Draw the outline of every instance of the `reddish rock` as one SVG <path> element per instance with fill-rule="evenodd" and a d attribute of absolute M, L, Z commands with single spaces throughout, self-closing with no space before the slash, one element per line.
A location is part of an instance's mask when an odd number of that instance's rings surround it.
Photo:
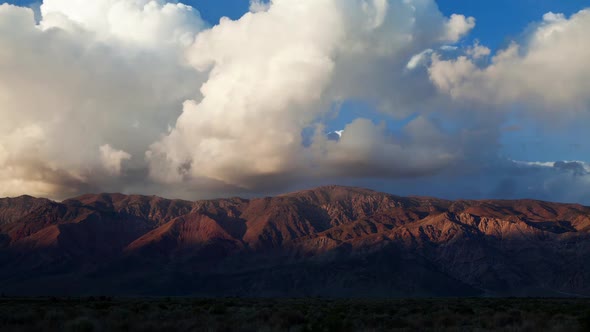
<path fill-rule="evenodd" d="M 113 194 L 85 195 L 59 203 L 25 196 L 0 200 L 0 277 L 2 290 L 38 295 L 51 280 L 65 284 L 52 286 L 52 293 L 174 294 L 269 296 L 315 295 L 338 296 L 538 295 L 549 296 L 590 295 L 590 270 L 586 266 L 590 253 L 590 208 L 573 204 L 561 204 L 528 200 L 451 201 L 418 197 L 406 198 L 359 188 L 330 186 L 272 197 L 248 200 L 237 198 L 191 202 L 148 196 Z"/>

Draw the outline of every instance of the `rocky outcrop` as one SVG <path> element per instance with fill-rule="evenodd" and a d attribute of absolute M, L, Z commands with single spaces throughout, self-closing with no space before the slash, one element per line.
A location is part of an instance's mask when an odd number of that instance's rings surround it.
<path fill-rule="evenodd" d="M 466 295 L 563 296 L 590 295 L 590 270 L 586 267 L 590 254 L 590 208 L 578 205 L 531 201 L 453 201 L 416 197 L 405 198 L 358 188 L 331 186 L 271 197 L 248 200 L 239 198 L 191 202 L 148 196 L 112 194 L 87 195 L 60 202 L 24 197 L 0 200 L 0 290 L 17 294 L 79 294 L 246 296 L 286 296 L 309 295 L 342 296 L 452 296 Z"/>

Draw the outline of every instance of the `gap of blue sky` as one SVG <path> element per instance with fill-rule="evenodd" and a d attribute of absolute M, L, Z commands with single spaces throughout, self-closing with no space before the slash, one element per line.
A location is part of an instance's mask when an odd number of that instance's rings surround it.
<path fill-rule="evenodd" d="M 563 13 L 568 16 L 590 5 L 588 0 L 456 0 L 437 0 L 440 10 L 446 15 L 457 13 L 475 17 L 478 24 L 471 34 L 470 38 L 476 38 L 493 49 L 501 47 L 513 39 L 517 39 L 524 29 L 532 22 L 539 21 L 543 14 L 550 11 Z M 185 0 L 181 1 L 198 9 L 205 20 L 212 24 L 216 24 L 220 18 L 225 16 L 236 20 L 249 10 L 249 0 Z M 9 1 L 1 1 L 19 5 L 28 5 L 41 2 L 28 0 L 13 0 Z"/>
<path fill-rule="evenodd" d="M 437 0 L 440 10 L 446 15 L 457 13 L 475 17 L 477 21 L 475 29 L 460 43 L 467 45 L 478 39 L 482 45 L 490 47 L 493 52 L 506 46 L 513 40 L 518 40 L 531 24 L 539 21 L 546 12 L 563 13 L 568 16 L 590 5 L 588 0 Z M 589 156 L 590 149 L 586 143 L 578 141 L 587 129 L 581 124 L 573 125 L 557 130 L 538 126 L 515 117 L 506 124 L 507 130 L 502 133 L 501 150 L 508 158 L 533 161 L 578 160 L 590 161 L 582 156 Z M 387 121 L 388 126 L 394 133 L 415 116 L 400 121 L 390 119 L 375 111 L 373 106 L 362 102 L 349 101 L 343 103 L 339 115 L 329 122 L 326 129 L 330 131 L 343 129 L 351 120 L 360 117 L 370 117 L 374 122 Z M 221 17 L 226 16 L 232 19 L 237 19 L 247 12 L 249 7 L 249 0 L 188 0 L 181 1 L 198 9 L 204 19 L 212 25 L 216 25 Z M 40 1 L 20 0 L 7 1 L 17 5 L 38 5 Z"/>
<path fill-rule="evenodd" d="M 459 13 L 477 18 L 477 25 L 466 40 L 479 39 L 481 43 L 489 47 L 493 50 L 505 47 L 513 40 L 517 40 L 530 24 L 540 21 L 543 15 L 548 12 L 561 13 L 569 16 L 590 5 L 587 0 L 463 0 L 437 0 L 440 9 L 446 16 L 455 13 Z"/>

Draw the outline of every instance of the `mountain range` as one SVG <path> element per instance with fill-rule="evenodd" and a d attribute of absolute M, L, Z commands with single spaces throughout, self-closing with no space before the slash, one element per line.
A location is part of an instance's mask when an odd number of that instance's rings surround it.
<path fill-rule="evenodd" d="M 170 200 L 154 196 L 111 194 L 86 195 L 59 202 L 27 196 L 0 199 L 0 291 L 7 295 L 77 295 L 248 297 L 435 297 L 458 296 L 590 296 L 590 208 L 581 205 L 552 203 L 530 200 L 463 200 L 453 201 L 423 197 L 402 197 L 359 188 L 328 186 L 274 197 L 251 199 L 234 198 L 200 201 Z"/>

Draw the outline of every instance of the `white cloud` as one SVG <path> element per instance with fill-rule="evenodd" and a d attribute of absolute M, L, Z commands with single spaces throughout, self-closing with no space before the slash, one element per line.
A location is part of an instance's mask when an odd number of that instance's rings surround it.
<path fill-rule="evenodd" d="M 157 0 L 44 0 L 41 9 L 43 20 L 40 25 L 45 29 L 57 27 L 67 30 L 73 30 L 72 23 L 87 31 L 95 33 L 102 39 L 110 39 L 115 38 L 123 42 L 130 42 L 159 47 L 164 43 L 178 43 L 186 46 L 193 42 L 195 34 L 204 27 L 198 11 L 189 6 L 179 3 L 173 3 Z"/>
<path fill-rule="evenodd" d="M 470 57 L 474 59 L 478 59 L 489 56 L 491 54 L 491 50 L 489 48 L 482 45 L 476 40 L 473 46 L 472 46 L 467 49 L 467 53 Z"/>
<path fill-rule="evenodd" d="M 444 45 L 440 47 L 441 50 L 449 52 L 458 50 L 458 47 L 456 46 L 448 45 Z"/>
<path fill-rule="evenodd" d="M 588 163 L 580 161 L 533 162 L 521 161 L 514 161 L 510 168 L 507 168 L 505 172 L 498 174 L 501 176 L 496 178 L 498 181 L 495 188 L 495 195 L 499 197 L 514 198 L 521 198 L 523 197 L 572 203 L 577 203 L 590 204 L 590 196 L 587 191 L 590 184 L 590 168 Z"/>
<path fill-rule="evenodd" d="M 297 0 L 251 1 L 251 10 L 238 20 L 225 19 L 209 29 L 196 9 L 179 3 L 156 0 L 46 0 L 41 7 L 42 16 L 38 25 L 30 9 L 0 4 L 0 196 L 24 194 L 61 198 L 89 191 L 121 191 L 194 198 L 277 191 L 283 186 L 312 185 L 325 182 L 390 183 L 407 179 L 426 182 L 451 173 L 472 172 L 473 178 L 488 176 L 488 169 L 477 164 L 491 159 L 497 172 L 516 172 L 513 163 L 507 166 L 497 161 L 497 142 L 503 115 L 478 111 L 488 105 L 534 100 L 545 105 L 583 103 L 588 97 L 587 49 L 583 39 L 588 13 L 582 12 L 569 19 L 557 14 L 548 14 L 525 44 L 517 44 L 493 56 L 487 66 L 489 49 L 477 43 L 466 49 L 463 57 L 447 60 L 462 51 L 454 45 L 474 27 L 476 19 L 459 15 L 444 18 L 434 0 Z M 352 99 L 372 106 L 379 115 L 358 113 L 331 140 L 324 129 L 338 113 L 338 106 Z M 559 164 L 543 175 L 547 178 L 577 170 L 576 164 Z M 366 118 L 381 117 L 385 120 L 412 118 L 402 129 L 391 129 L 388 123 Z M 551 80 L 574 82 L 579 85 L 567 90 Z M 464 100 L 475 101 L 468 113 L 462 108 Z M 461 102 L 449 105 L 449 97 L 438 93 L 437 88 Z M 429 70 L 418 70 L 432 60 Z M 437 56 L 435 49 L 448 52 Z"/>
<path fill-rule="evenodd" d="M 99 147 L 100 159 L 104 168 L 110 175 L 115 176 L 121 176 L 122 165 L 123 161 L 130 160 L 132 156 L 128 153 L 124 151 L 120 150 L 113 149 L 110 145 L 106 144 Z"/>
<path fill-rule="evenodd" d="M 398 177 L 415 177 L 427 174 L 433 174 L 457 160 L 456 151 L 448 144 L 450 140 L 424 118 L 415 119 L 405 128 L 403 137 L 397 137 L 388 131 L 383 123 L 376 125 L 370 120 L 361 118 L 355 120 L 344 129 L 339 140 L 335 141 L 325 137 L 317 138 L 312 149 L 316 155 L 317 171 L 319 177 Z"/>
<path fill-rule="evenodd" d="M 454 164 L 455 171 L 451 168 L 447 168 L 438 174 L 433 176 L 420 178 L 388 179 L 378 179 L 372 182 L 372 187 L 378 190 L 388 190 L 395 187 L 395 193 L 401 195 L 412 195 L 442 197 L 452 199 L 533 199 L 571 203 L 590 204 L 590 194 L 588 190 L 590 183 L 590 174 L 582 167 L 588 163 L 574 162 L 535 162 L 513 161 L 499 158 L 494 160 L 480 160 L 477 165 L 468 165 Z"/>
<path fill-rule="evenodd" d="M 590 88 L 590 43 L 588 43 L 587 33 L 590 29 L 590 10 L 582 10 L 568 19 L 560 14 L 549 13 L 544 16 L 544 20 L 532 31 L 526 43 L 519 44 L 515 42 L 505 49 L 497 53 L 492 59 L 490 64 L 481 68 L 470 59 L 464 56 L 449 60 L 443 60 L 436 56 L 430 69 L 431 78 L 438 88 L 457 99 L 477 101 L 484 104 L 496 104 L 521 103 L 558 111 L 587 109 L 590 104 L 589 94 Z M 485 54 L 489 51 L 477 46 L 468 52 L 474 58 Z"/>
<path fill-rule="evenodd" d="M 563 171 L 571 171 L 575 175 L 590 175 L 590 164 L 582 161 L 569 161 L 547 162 L 536 162 L 518 161 L 514 161 L 517 165 L 521 165 L 527 167 L 532 167 L 551 168 Z"/>
<path fill-rule="evenodd" d="M 294 176 L 311 177 L 318 173 L 326 173 L 325 167 L 347 176 L 338 170 L 349 170 L 354 175 L 367 174 L 373 163 L 390 174 L 407 174 L 410 166 L 416 169 L 413 173 L 425 173 L 438 168 L 451 157 L 446 152 L 431 154 L 431 145 L 411 147 L 424 151 L 410 152 L 411 148 L 377 138 L 366 141 L 370 130 L 359 122 L 352 122 L 340 141 L 325 143 L 325 134 L 319 131 L 310 147 L 303 147 L 301 134 L 304 129 L 322 122 L 332 104 L 353 98 L 374 100 L 383 111 L 395 114 L 406 112 L 406 104 L 423 100 L 415 88 L 418 84 L 428 84 L 427 77 L 401 77 L 411 55 L 449 39 L 447 28 L 453 29 L 452 39 L 468 30 L 457 26 L 460 19 L 454 16 L 449 22 L 438 10 L 435 2 L 335 0 L 274 0 L 266 11 L 248 13 L 236 21 L 225 19 L 212 29 L 199 34 L 188 55 L 189 62 L 199 71 L 209 71 L 209 79 L 201 88 L 203 100 L 186 102 L 182 113 L 171 133 L 152 146 L 147 154 L 152 178 L 163 183 L 181 183 L 206 179 L 253 190 L 266 186 L 269 178 Z M 364 142 L 366 149 L 350 150 Z M 412 157 L 410 163 L 399 162 L 407 157 Z M 359 126 L 368 130 L 354 130 Z M 355 153 L 358 159 L 349 159 Z"/>
<path fill-rule="evenodd" d="M 416 68 L 421 65 L 424 65 L 426 60 L 427 61 L 429 57 L 434 51 L 431 49 L 427 49 L 413 56 L 410 60 L 406 65 L 407 69 L 412 70 Z"/>
<path fill-rule="evenodd" d="M 258 12 L 262 12 L 267 11 L 270 7 L 270 3 L 266 1 L 262 0 L 250 0 L 250 5 L 249 9 L 250 11 L 255 13 Z"/>
<path fill-rule="evenodd" d="M 369 29 L 375 29 L 380 27 L 384 22 L 388 13 L 389 4 L 387 0 L 371 0 L 362 3 L 362 10 L 370 17 L 369 24 Z"/>
<path fill-rule="evenodd" d="M 464 36 L 475 27 L 476 21 L 474 17 L 465 17 L 464 15 L 456 14 L 452 14 L 446 24 L 446 33 L 444 37 L 444 40 L 455 42 Z"/>
<path fill-rule="evenodd" d="M 64 28 L 41 29 L 37 26 L 31 9 L 3 4 L 0 8 L 0 114 L 0 145 L 3 151 L 3 166 L 0 170 L 0 196 L 22 193 L 60 198 L 83 191 L 105 189 L 107 185 L 101 175 L 102 163 L 97 152 L 100 146 L 112 144 L 134 155 L 142 156 L 152 142 L 156 140 L 178 116 L 183 101 L 196 95 L 201 80 L 196 72 L 182 63 L 182 46 L 163 40 L 156 52 L 152 44 L 160 35 L 152 35 L 153 40 L 146 42 L 121 43 L 120 38 L 105 38 L 106 30 L 99 37 L 95 32 L 80 28 L 72 30 Z M 134 168 L 146 168 L 144 162 L 139 158 L 126 164 Z M 126 180 L 120 178 L 118 190 L 128 184 Z M 83 2 L 74 1 L 72 8 L 82 7 Z M 50 1 L 52 8 L 57 11 L 56 3 Z M 132 123 L 140 123 L 140 127 L 134 128 Z M 98 3 L 84 3 L 91 7 Z M 63 13 L 64 20 L 71 20 Z"/>
<path fill-rule="evenodd" d="M 247 14 L 237 22 L 227 20 L 210 30 L 200 34 L 189 53 L 189 61 L 201 71 L 213 66 L 209 79 L 201 89 L 204 99 L 200 102 L 187 102 L 174 130 L 164 139 L 152 146 L 149 156 L 153 177 L 163 181 L 183 181 L 184 177 L 195 178 L 204 177 L 240 186 L 251 186 L 249 179 L 296 169 L 301 148 L 300 133 L 318 114 L 322 93 L 329 82 L 334 66 L 331 54 L 343 35 L 342 27 L 344 23 L 334 1 L 321 0 L 317 1 L 275 1 L 268 12 Z M 304 18 L 307 24 L 299 25 Z M 330 25 L 330 30 L 321 28 Z M 271 37 L 281 34 L 281 38 Z"/>

